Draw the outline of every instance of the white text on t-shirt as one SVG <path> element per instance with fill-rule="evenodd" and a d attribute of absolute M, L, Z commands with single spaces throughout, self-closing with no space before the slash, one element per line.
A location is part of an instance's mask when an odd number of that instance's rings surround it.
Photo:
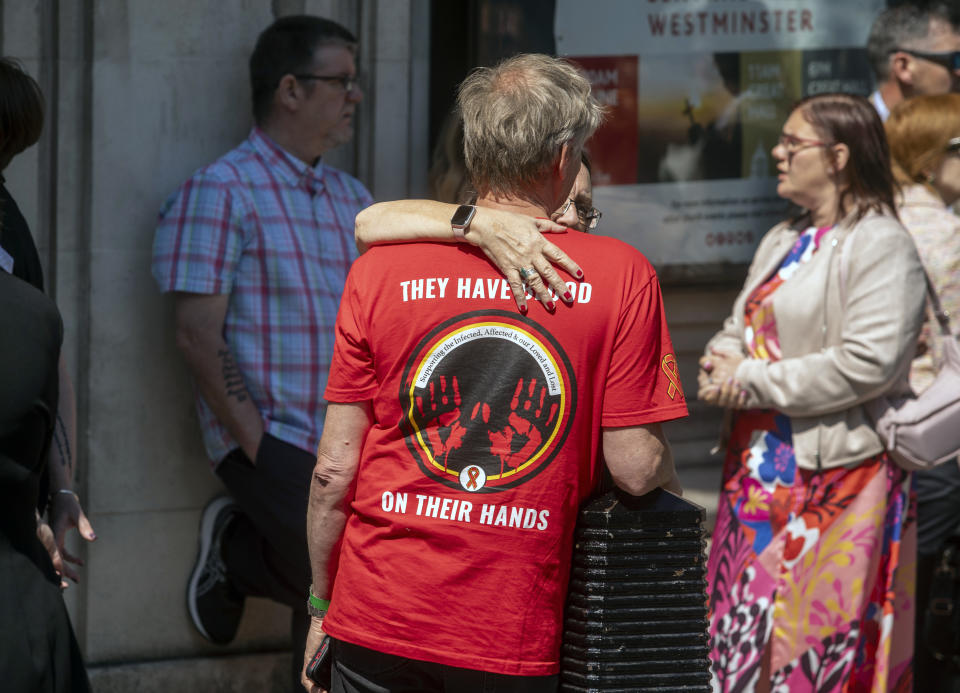
<path fill-rule="evenodd" d="M 456 284 L 456 299 L 473 299 L 512 300 L 512 294 L 508 281 L 503 278 L 458 277 Z M 431 277 L 401 281 L 400 286 L 402 302 L 435 299 L 443 299 L 447 297 L 446 290 L 450 281 L 449 277 Z M 567 290 L 577 303 L 589 303 L 592 297 L 592 285 L 587 282 L 571 282 L 566 283 Z M 533 292 L 527 287 L 525 296 L 529 299 L 534 297 Z M 557 300 L 556 294 L 551 288 L 549 292 L 552 299 Z"/>

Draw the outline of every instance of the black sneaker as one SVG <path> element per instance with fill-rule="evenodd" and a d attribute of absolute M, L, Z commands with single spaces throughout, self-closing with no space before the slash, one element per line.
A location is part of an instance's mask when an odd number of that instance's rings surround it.
<path fill-rule="evenodd" d="M 188 610 L 194 625 L 203 637 L 216 644 L 226 644 L 233 640 L 237 632 L 243 611 L 245 597 L 230 583 L 221 554 L 221 540 L 225 531 L 239 510 L 239 506 L 229 497 L 223 496 L 212 500 L 203 511 L 199 534 L 199 550 L 197 560 L 188 584 L 187 597 Z"/>

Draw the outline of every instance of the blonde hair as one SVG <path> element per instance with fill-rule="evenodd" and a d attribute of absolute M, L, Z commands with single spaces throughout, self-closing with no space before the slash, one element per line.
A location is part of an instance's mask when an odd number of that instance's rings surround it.
<path fill-rule="evenodd" d="M 960 136 L 960 94 L 951 94 L 919 96 L 901 102 L 893 108 L 885 126 L 891 152 L 894 176 L 899 184 L 921 183 L 933 190 L 924 171 L 931 166 L 944 154 L 946 146 L 951 139 Z"/>

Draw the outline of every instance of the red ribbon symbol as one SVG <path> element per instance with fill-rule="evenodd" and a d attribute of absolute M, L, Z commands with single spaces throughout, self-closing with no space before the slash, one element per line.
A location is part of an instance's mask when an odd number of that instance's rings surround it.
<path fill-rule="evenodd" d="M 678 393 L 682 395 L 681 385 L 679 379 L 678 367 L 675 358 L 672 354 L 668 354 L 663 357 L 661 364 L 661 368 L 670 382 L 666 392 L 672 401 Z"/>
<path fill-rule="evenodd" d="M 467 469 L 469 480 L 466 488 L 469 489 L 473 488 L 477 488 L 477 481 L 479 476 L 480 470 L 478 467 L 471 467 Z"/>

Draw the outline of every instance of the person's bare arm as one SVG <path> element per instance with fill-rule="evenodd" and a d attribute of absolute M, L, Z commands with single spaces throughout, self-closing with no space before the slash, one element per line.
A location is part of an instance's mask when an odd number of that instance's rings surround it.
<path fill-rule="evenodd" d="M 675 470 L 671 451 L 660 424 L 648 424 L 631 427 L 605 428 L 602 434 L 603 453 L 607 466 L 616 485 L 623 490 L 633 495 L 640 496 L 660 487 L 678 494 L 683 493 Z"/>
<path fill-rule="evenodd" d="M 91 542 L 97 537 L 81 506 L 78 497 L 73 491 L 75 468 L 76 436 L 76 403 L 74 391 L 64 358 L 61 353 L 58 369 L 59 379 L 59 395 L 57 416 L 48 461 L 51 493 L 49 509 L 49 523 L 53 536 L 51 558 L 58 573 L 78 583 L 79 575 L 68 563 L 83 565 L 83 560 L 71 554 L 65 549 L 65 537 L 69 529 L 76 528 L 83 539 Z"/>
<path fill-rule="evenodd" d="M 262 418 L 247 390 L 243 377 L 223 336 L 223 326 L 229 299 L 229 295 L 209 295 L 177 292 L 175 298 L 176 343 L 196 381 L 203 399 L 241 447 L 251 462 L 255 462 L 257 450 L 264 430 Z"/>
<path fill-rule="evenodd" d="M 358 471 L 362 445 L 373 420 L 370 401 L 357 403 L 329 403 L 327 410 L 323 433 L 318 449 L 317 460 L 311 484 L 307 518 L 307 535 L 312 574 L 312 594 L 321 599 L 329 599 L 331 590 L 329 570 L 331 554 L 343 532 L 347 515 L 347 495 Z M 305 668 L 323 638 L 322 618 L 313 616 L 307 638 L 302 675 L 302 682 L 307 691 L 322 690 L 306 678 Z"/>
<path fill-rule="evenodd" d="M 519 269 L 534 269 L 538 275 L 529 280 L 528 286 L 544 304 L 550 303 L 549 286 L 562 301 L 567 290 L 564 279 L 554 267 L 560 267 L 576 280 L 583 279 L 582 269 L 558 247 L 542 236 L 543 232 L 566 232 L 567 228 L 546 219 L 539 219 L 501 210 L 479 207 L 463 240 L 480 248 L 508 280 L 518 308 L 526 305 Z M 365 252 L 370 246 L 385 243 L 424 241 L 457 242 L 449 223 L 457 205 L 427 200 L 399 200 L 374 204 L 357 214 L 355 225 L 355 239 L 360 253 Z"/>

